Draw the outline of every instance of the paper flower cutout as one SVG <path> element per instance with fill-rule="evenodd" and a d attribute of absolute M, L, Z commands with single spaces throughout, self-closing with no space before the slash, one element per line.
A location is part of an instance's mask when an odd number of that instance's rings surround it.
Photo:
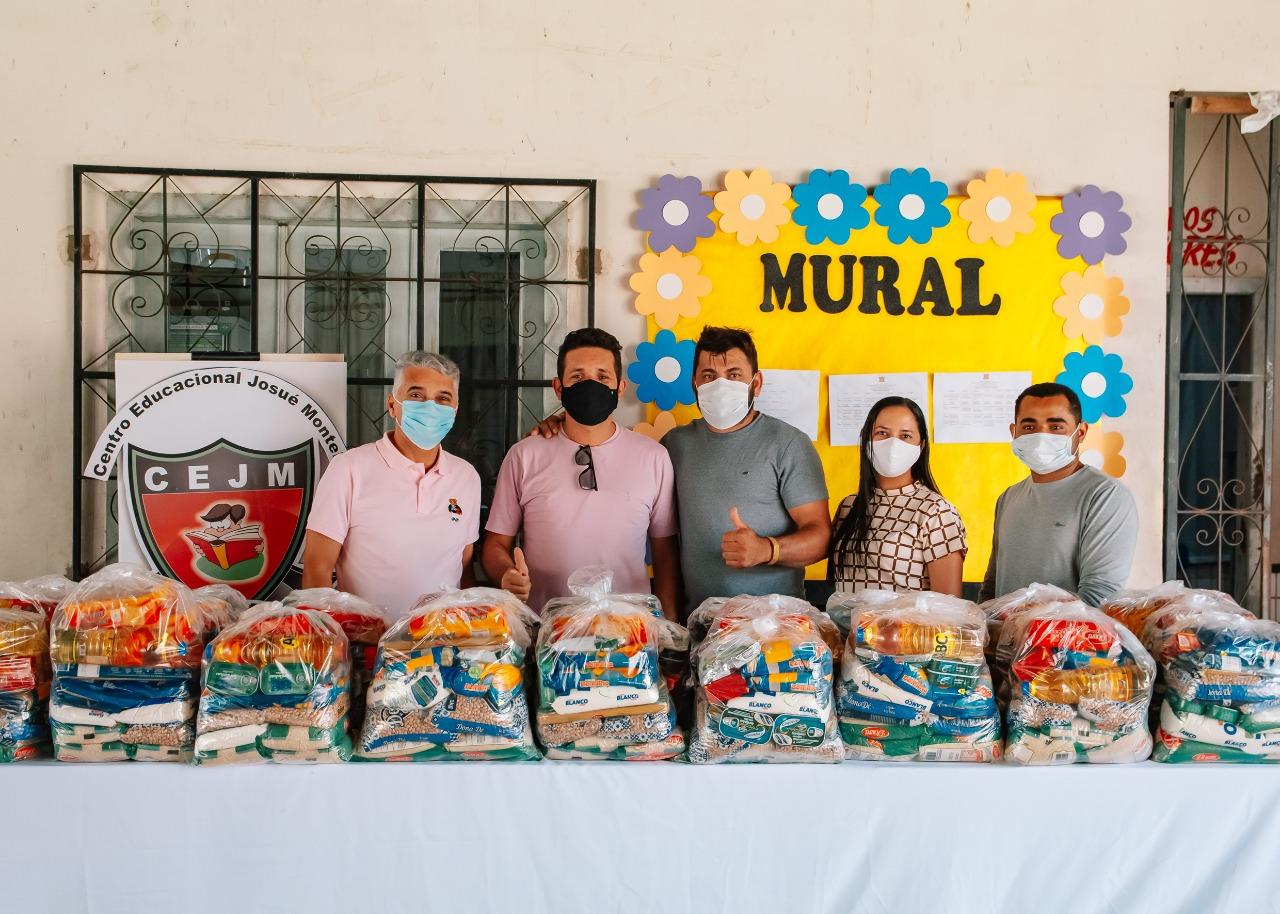
<path fill-rule="evenodd" d="M 639 260 L 640 271 L 630 277 L 629 284 L 637 294 L 635 308 L 640 314 L 654 317 L 660 328 L 671 329 L 680 317 L 695 317 L 701 310 L 700 298 L 710 293 L 712 286 L 710 279 L 700 274 L 701 262 L 697 257 L 681 254 L 673 249 L 660 254 L 646 253 Z"/>
<path fill-rule="evenodd" d="M 627 376 L 634 385 L 637 398 L 644 403 L 653 403 L 661 410 L 670 410 L 678 403 L 692 406 L 696 399 L 692 384 L 696 342 L 692 340 L 680 340 L 669 330 L 659 330 L 652 342 L 640 342 L 637 347 L 636 360 L 628 367 Z"/>
<path fill-rule="evenodd" d="M 1090 427 L 1080 447 L 1080 457 L 1083 462 L 1098 469 L 1107 475 L 1118 478 L 1123 476 L 1127 468 L 1127 462 L 1122 453 L 1124 438 L 1121 433 L 1113 431 L 1104 431 L 1099 423 Z"/>
<path fill-rule="evenodd" d="M 1119 417 L 1127 410 L 1124 398 L 1133 388 L 1132 378 L 1122 370 L 1124 360 L 1118 355 L 1105 353 L 1099 346 L 1089 346 L 1083 353 L 1068 353 L 1064 358 L 1064 369 L 1055 380 L 1075 390 L 1080 397 L 1084 422 L 1093 422 L 1104 416 Z"/>
<path fill-rule="evenodd" d="M 673 414 L 668 411 L 661 411 L 655 418 L 653 423 L 643 422 L 634 425 L 632 430 L 656 441 L 661 441 L 665 434 L 675 428 L 677 423 Z"/>
<path fill-rule="evenodd" d="M 715 225 L 709 217 L 712 207 L 712 200 L 702 194 L 702 184 L 697 177 L 679 178 L 668 173 L 660 178 L 656 187 L 641 191 L 641 208 L 635 215 L 635 226 L 649 233 L 648 243 L 651 250 L 661 252 L 673 247 L 686 253 L 693 249 L 698 238 L 706 238 L 714 235 Z"/>
<path fill-rule="evenodd" d="M 790 214 L 785 204 L 791 195 L 791 187 L 782 183 L 774 183 L 768 170 L 756 169 L 748 175 L 739 170 L 730 171 L 725 178 L 725 189 L 714 195 L 714 206 L 722 214 L 718 225 L 722 231 L 735 234 L 739 244 L 748 245 L 758 242 L 771 243 L 779 236 L 779 227 L 790 220 Z"/>
<path fill-rule="evenodd" d="M 1011 247 L 1017 234 L 1030 234 L 1035 228 L 1032 212 L 1036 202 L 1035 196 L 1028 190 L 1025 176 L 1018 173 L 1007 174 L 998 168 L 987 171 L 984 178 L 971 180 L 966 187 L 968 198 L 959 205 L 958 215 L 969 222 L 968 235 L 971 242 L 980 244 L 991 240 L 1001 247 Z"/>
<path fill-rule="evenodd" d="M 797 205 L 792 215 L 794 221 L 805 228 L 805 239 L 810 244 L 820 244 L 823 240 L 845 245 L 852 230 L 865 228 L 870 223 L 870 216 L 864 205 L 868 195 L 866 188 L 850 181 L 848 173 L 844 170 L 826 171 L 819 168 L 810 171 L 806 182 L 795 186 L 792 195 Z"/>
<path fill-rule="evenodd" d="M 1088 343 L 1099 343 L 1105 338 L 1119 335 L 1123 326 L 1122 317 L 1130 312 L 1130 301 L 1123 294 L 1124 283 L 1120 278 L 1106 275 L 1102 264 L 1088 266 L 1083 272 L 1069 272 L 1062 277 L 1063 295 L 1054 300 L 1053 311 L 1064 319 L 1063 332 L 1067 338 L 1083 337 Z"/>
<path fill-rule="evenodd" d="M 875 221 L 888 229 L 888 237 L 891 243 L 900 244 L 909 239 L 917 243 L 928 243 L 935 229 L 950 223 L 951 213 L 943 203 L 948 195 L 945 183 L 932 180 L 928 170 L 922 167 L 911 171 L 901 168 L 894 169 L 890 174 L 888 182 L 877 186 L 873 194 L 877 205 Z"/>
<path fill-rule="evenodd" d="M 1050 219 L 1050 228 L 1060 236 L 1057 249 L 1060 256 L 1069 259 L 1079 256 L 1088 264 L 1099 264 L 1106 254 L 1121 254 L 1127 249 L 1123 235 L 1132 226 L 1132 220 L 1123 210 L 1123 199 L 1118 192 L 1103 192 L 1095 185 L 1087 185 L 1078 192 L 1066 195 L 1062 200 L 1063 211 Z"/>

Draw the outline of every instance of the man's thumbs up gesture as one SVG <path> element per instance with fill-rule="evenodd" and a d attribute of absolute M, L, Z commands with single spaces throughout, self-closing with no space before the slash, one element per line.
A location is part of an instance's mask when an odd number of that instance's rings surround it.
<path fill-rule="evenodd" d="M 773 558 L 773 546 L 768 538 L 757 535 L 743 520 L 736 506 L 731 508 L 729 516 L 733 529 L 724 534 L 722 541 L 722 553 L 725 564 L 732 568 L 746 568 L 768 563 Z"/>
<path fill-rule="evenodd" d="M 531 589 L 531 583 L 528 568 L 525 557 L 521 548 L 516 546 L 513 557 L 514 566 L 504 573 L 500 585 L 502 589 L 507 591 L 522 601 L 528 601 Z"/>

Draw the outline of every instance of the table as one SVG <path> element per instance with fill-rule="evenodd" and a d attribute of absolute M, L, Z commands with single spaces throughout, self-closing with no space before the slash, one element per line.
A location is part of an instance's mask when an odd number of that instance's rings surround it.
<path fill-rule="evenodd" d="M 1157 912 L 1274 911 L 1280 897 L 1272 883 L 1280 842 L 1280 769 L 1266 766 L 1180 765 L 1076 766 L 1034 769 L 966 764 L 718 765 L 589 762 L 406 764 L 195 768 L 162 764 L 71 765 L 48 762 L 0 766 L 5 826 L 0 832 L 3 909 L 15 914 L 168 911 L 193 914 L 259 911 L 306 912 L 458 911 L 509 914 L 791 912 Z"/>

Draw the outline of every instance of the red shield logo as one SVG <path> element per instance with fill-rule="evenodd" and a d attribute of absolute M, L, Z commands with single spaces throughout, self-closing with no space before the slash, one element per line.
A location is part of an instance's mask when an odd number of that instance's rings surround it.
<path fill-rule="evenodd" d="M 160 571 L 192 587 L 218 582 L 232 585 L 251 600 L 266 597 L 280 584 L 301 551 L 314 483 L 313 447 L 310 440 L 276 451 L 258 451 L 221 439 L 204 449 L 180 454 L 159 454 L 129 445 L 127 458 L 131 510 L 135 524 L 148 555 Z"/>

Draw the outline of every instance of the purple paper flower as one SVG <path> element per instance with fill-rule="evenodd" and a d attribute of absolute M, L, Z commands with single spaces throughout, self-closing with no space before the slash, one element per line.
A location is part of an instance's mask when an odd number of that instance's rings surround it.
<path fill-rule="evenodd" d="M 1062 200 L 1063 211 L 1050 219 L 1050 228 L 1061 237 L 1056 248 L 1060 256 L 1069 259 L 1079 256 L 1089 265 L 1100 263 L 1106 254 L 1121 254 L 1127 249 L 1123 235 L 1132 226 L 1132 220 L 1123 210 L 1123 199 L 1118 192 L 1103 192 L 1095 185 L 1087 185 L 1078 192 L 1066 195 Z"/>
<path fill-rule="evenodd" d="M 648 245 L 653 252 L 660 253 L 672 247 L 684 253 L 692 251 L 698 238 L 712 237 L 716 229 L 709 215 L 713 207 L 712 198 L 703 195 L 700 179 L 691 176 L 680 178 L 668 173 L 659 179 L 657 186 L 641 191 L 641 208 L 635 215 L 635 227 L 649 232 Z"/>

